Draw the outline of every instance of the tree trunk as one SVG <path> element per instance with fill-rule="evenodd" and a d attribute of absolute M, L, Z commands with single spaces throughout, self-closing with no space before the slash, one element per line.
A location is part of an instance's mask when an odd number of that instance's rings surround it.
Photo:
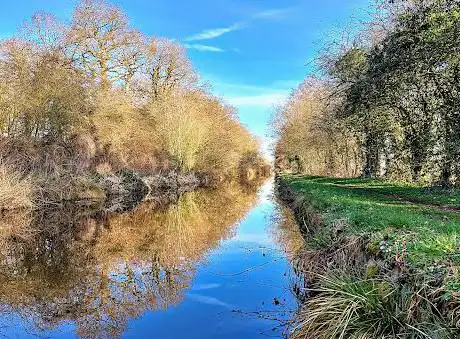
<path fill-rule="evenodd" d="M 441 171 L 440 183 L 442 187 L 450 187 L 451 185 L 451 178 L 452 172 L 451 165 L 450 161 L 445 161 L 443 165 L 443 167 Z M 458 178 L 457 181 L 458 183 Z"/>

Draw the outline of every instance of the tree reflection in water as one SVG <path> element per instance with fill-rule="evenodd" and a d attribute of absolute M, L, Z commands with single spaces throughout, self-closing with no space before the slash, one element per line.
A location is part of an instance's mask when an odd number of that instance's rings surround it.
<path fill-rule="evenodd" d="M 304 261 L 304 252 L 307 251 L 306 244 L 298 225 L 291 210 L 280 201 L 276 206 L 276 212 L 273 217 L 271 230 L 275 241 L 283 251 L 290 264 L 292 271 L 288 276 L 290 279 L 290 287 L 291 291 L 296 297 L 299 302 L 304 301 L 307 296 L 306 290 L 308 283 L 303 265 Z"/>
<path fill-rule="evenodd" d="M 220 241 L 231 236 L 235 226 L 255 204 L 257 197 L 257 187 L 248 187 L 228 183 L 217 189 L 183 194 L 176 202 L 160 207 L 154 204 L 143 204 L 128 212 L 121 214 L 115 214 L 71 208 L 41 211 L 32 215 L 19 213 L 1 218 L 2 241 L 0 253 L 0 303 L 3 312 L 19 314 L 33 331 L 54 329 L 66 321 L 75 322 L 78 336 L 89 337 L 106 337 L 121 336 L 129 320 L 137 317 L 146 311 L 164 309 L 181 301 L 193 278 L 196 264 L 213 248 L 219 245 Z M 11 229 L 22 229 L 21 234 L 12 234 Z"/>

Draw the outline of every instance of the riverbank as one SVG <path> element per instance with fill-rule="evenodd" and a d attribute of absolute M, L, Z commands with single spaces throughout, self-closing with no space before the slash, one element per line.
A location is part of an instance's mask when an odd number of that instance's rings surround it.
<path fill-rule="evenodd" d="M 410 338 L 454 338 L 459 335 L 460 305 L 460 276 L 458 272 L 460 256 L 458 231 L 460 227 L 460 190 L 444 190 L 399 184 L 373 179 L 339 179 L 282 174 L 278 178 L 278 191 L 281 198 L 293 211 L 304 235 L 307 245 L 302 257 L 303 268 L 311 284 L 307 301 L 297 316 L 293 330 L 294 337 L 336 338 L 349 337 L 381 338 L 385 337 Z"/>
<path fill-rule="evenodd" d="M 86 171 L 54 171 L 50 173 L 43 171 L 29 171 L 19 170 L 14 166 L 4 164 L 0 162 L 0 212 L 24 209 L 38 209 L 70 203 L 87 206 L 110 202 L 110 205 L 121 205 L 154 200 L 168 192 L 179 194 L 207 187 L 215 186 L 222 182 L 235 180 L 250 184 L 256 182 L 261 178 L 267 178 L 270 174 L 269 165 L 241 167 L 238 173 L 228 174 L 194 171 L 185 172 L 172 169 L 153 172 L 137 171 L 130 169 L 122 169 L 114 172 Z"/>
<path fill-rule="evenodd" d="M 2 189 L 0 195 L 0 210 L 31 209 L 37 209 L 69 203 L 80 205 L 98 205 L 104 202 L 136 202 L 152 200 L 167 191 L 180 192 L 185 192 L 212 185 L 214 180 L 211 176 L 204 173 L 195 172 L 183 173 L 172 170 L 157 173 L 143 174 L 127 169 L 118 171 L 114 173 L 68 173 L 61 175 L 32 174 L 25 176 L 9 169 L 5 166 L 0 167 L 0 185 Z"/>

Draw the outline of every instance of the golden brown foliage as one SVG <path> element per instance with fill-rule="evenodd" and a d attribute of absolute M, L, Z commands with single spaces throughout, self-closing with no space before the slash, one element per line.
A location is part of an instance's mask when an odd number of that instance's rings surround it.
<path fill-rule="evenodd" d="M 275 152 L 278 169 L 306 173 L 312 175 L 343 176 L 353 176 L 358 174 L 360 165 L 357 141 L 349 131 L 335 119 L 330 110 L 329 92 L 321 81 L 315 78 L 308 78 L 291 96 L 287 104 L 279 109 L 274 123 L 278 139 Z"/>
<path fill-rule="evenodd" d="M 0 156 L 12 163 L 21 171 L 59 176 L 86 173 L 90 171 L 115 171 L 125 168 L 149 172 L 167 169 L 210 172 L 219 176 L 238 175 L 241 161 L 258 158 L 249 155 L 258 153 L 258 145 L 255 139 L 238 120 L 233 108 L 226 105 L 200 87 L 199 79 L 182 45 L 164 38 L 144 36 L 129 25 L 128 19 L 121 9 L 103 0 L 83 0 L 76 6 L 71 24 L 65 25 L 50 14 L 35 14 L 20 35 L 0 42 Z"/>

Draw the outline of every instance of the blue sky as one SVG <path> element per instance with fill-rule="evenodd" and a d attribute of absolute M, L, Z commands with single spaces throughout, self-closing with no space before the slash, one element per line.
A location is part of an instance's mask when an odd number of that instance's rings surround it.
<path fill-rule="evenodd" d="M 311 63 L 325 39 L 347 25 L 353 17 L 358 18 L 364 16 L 371 0 L 183 0 L 114 0 L 128 15 L 132 25 L 146 34 L 167 37 L 180 41 L 188 47 L 193 63 L 204 80 L 209 83 L 213 92 L 238 108 L 240 120 L 250 128 L 253 133 L 264 139 L 267 135 L 267 127 L 274 105 L 281 103 L 289 94 L 313 68 Z M 12 35 L 23 22 L 31 17 L 34 12 L 43 11 L 52 13 L 64 20 L 69 20 L 77 0 L 3 0 L 0 6 L 0 38 Z"/>

